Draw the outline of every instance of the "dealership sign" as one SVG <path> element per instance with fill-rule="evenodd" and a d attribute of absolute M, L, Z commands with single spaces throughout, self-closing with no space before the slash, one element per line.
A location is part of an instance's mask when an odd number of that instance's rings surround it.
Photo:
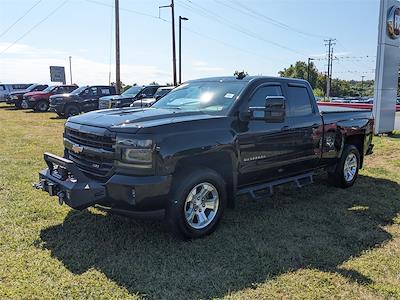
<path fill-rule="evenodd" d="M 50 66 L 50 73 L 51 81 L 54 82 L 62 82 L 64 85 L 65 83 L 65 68 L 62 66 Z"/>
<path fill-rule="evenodd" d="M 400 37 L 400 7 L 395 5 L 390 8 L 388 12 L 387 26 L 387 30 L 388 34 L 391 39 L 396 39 Z"/>

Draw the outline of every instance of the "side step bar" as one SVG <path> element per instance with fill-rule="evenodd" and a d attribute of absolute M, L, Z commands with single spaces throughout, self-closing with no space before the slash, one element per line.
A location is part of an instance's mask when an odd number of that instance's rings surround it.
<path fill-rule="evenodd" d="M 251 198 L 255 200 L 260 200 L 265 197 L 265 193 L 261 196 L 257 196 L 257 193 L 267 191 L 267 195 L 272 196 L 274 192 L 273 190 L 274 186 L 276 186 L 292 182 L 295 183 L 298 188 L 302 188 L 303 187 L 311 184 L 314 182 L 313 179 L 314 172 L 310 172 L 299 175 L 282 179 L 248 187 L 238 190 L 237 195 L 250 195 Z"/>

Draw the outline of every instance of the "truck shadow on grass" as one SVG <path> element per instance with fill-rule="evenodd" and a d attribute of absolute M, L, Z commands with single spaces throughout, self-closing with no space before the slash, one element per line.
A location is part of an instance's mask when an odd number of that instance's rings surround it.
<path fill-rule="evenodd" d="M 361 254 L 365 250 L 381 245 L 391 239 L 391 235 L 381 227 L 392 223 L 400 208 L 398 183 L 387 180 L 361 176 L 353 188 L 343 190 L 328 186 L 323 179 L 317 177 L 317 183 L 300 191 L 294 188 L 280 188 L 275 195 L 264 202 L 254 202 L 245 198 L 239 199 L 236 209 L 227 211 L 220 227 L 214 234 L 206 238 L 189 242 L 181 242 L 170 236 L 162 223 L 130 220 L 119 216 L 98 214 L 94 211 L 79 212 L 71 211 L 62 224 L 42 230 L 38 246 L 51 251 L 53 257 L 63 262 L 64 266 L 75 274 L 81 274 L 91 268 L 97 269 L 132 294 L 138 293 L 151 298 L 180 299 L 221 297 L 229 293 L 253 287 L 283 273 L 302 268 L 310 268 L 339 273 L 346 278 L 362 283 L 371 283 L 370 279 L 354 270 L 341 268 L 342 263 Z"/>

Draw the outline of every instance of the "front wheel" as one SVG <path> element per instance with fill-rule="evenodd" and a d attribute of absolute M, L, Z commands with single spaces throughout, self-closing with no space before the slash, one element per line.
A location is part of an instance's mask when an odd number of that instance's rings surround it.
<path fill-rule="evenodd" d="M 360 154 L 357 148 L 353 145 L 346 145 L 344 149 L 341 157 L 337 164 L 334 172 L 329 172 L 328 174 L 330 182 L 334 185 L 339 187 L 346 188 L 352 186 L 356 180 L 358 175 L 360 164 Z"/>
<path fill-rule="evenodd" d="M 34 110 L 40 112 L 45 112 L 47 111 L 49 107 L 49 103 L 48 102 L 44 100 L 40 100 L 36 105 Z"/>
<path fill-rule="evenodd" d="M 74 116 L 79 114 L 80 112 L 79 107 L 75 105 L 69 105 L 65 110 L 65 116 L 68 117 Z"/>
<path fill-rule="evenodd" d="M 171 202 L 167 210 L 166 220 L 171 229 L 174 234 L 183 239 L 191 239 L 203 237 L 213 232 L 219 224 L 226 206 L 226 190 L 224 180 L 215 172 L 209 169 L 206 169 L 193 172 L 185 176 L 178 176 L 173 186 L 171 194 Z"/>

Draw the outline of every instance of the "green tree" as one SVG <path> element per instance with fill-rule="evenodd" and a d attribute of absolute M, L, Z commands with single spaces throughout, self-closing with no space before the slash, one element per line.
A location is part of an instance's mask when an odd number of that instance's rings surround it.
<path fill-rule="evenodd" d="M 281 77 L 296 78 L 307 80 L 308 78 L 308 66 L 306 62 L 301 61 L 297 61 L 294 65 L 292 65 L 288 68 L 286 68 L 282 71 L 278 72 Z M 313 89 L 314 88 L 321 88 L 318 86 L 319 74 L 318 70 L 312 61 L 310 64 L 310 72 L 309 81 Z"/>

